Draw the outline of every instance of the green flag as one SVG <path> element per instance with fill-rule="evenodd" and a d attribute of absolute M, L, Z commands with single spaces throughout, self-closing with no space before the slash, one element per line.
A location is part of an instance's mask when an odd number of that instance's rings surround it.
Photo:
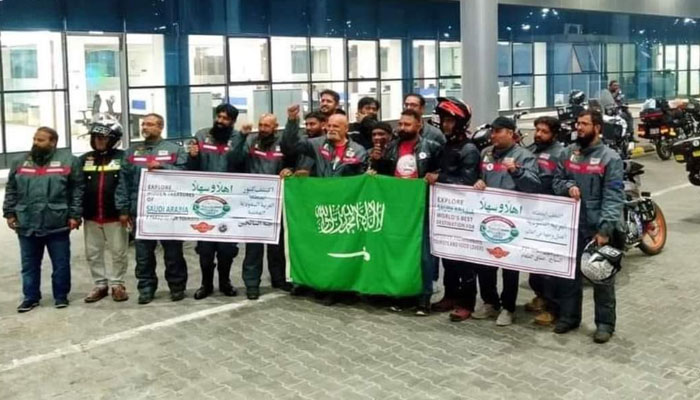
<path fill-rule="evenodd" d="M 330 178 L 290 178 L 285 180 L 285 209 L 288 258 L 293 282 L 321 290 L 336 291 L 354 291 L 364 294 L 379 294 L 395 296 L 411 296 L 421 293 L 421 253 L 426 194 L 426 184 L 421 180 L 409 180 L 380 176 L 361 175 L 354 177 Z"/>

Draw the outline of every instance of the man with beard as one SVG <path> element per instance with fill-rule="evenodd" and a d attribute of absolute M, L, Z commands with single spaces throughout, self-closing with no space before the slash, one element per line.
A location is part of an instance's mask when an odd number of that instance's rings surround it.
<path fill-rule="evenodd" d="M 339 111 L 340 111 L 344 114 L 340 108 L 339 109 L 340 96 L 338 93 L 330 89 L 326 89 L 321 91 L 319 95 L 319 101 L 320 105 L 319 108 L 320 112 L 324 114 L 328 119 L 332 115 Z"/>
<path fill-rule="evenodd" d="M 426 99 L 421 95 L 416 93 L 412 93 L 405 96 L 404 99 L 403 106 L 404 110 L 411 110 L 415 111 L 420 115 L 422 119 L 425 114 Z M 427 123 L 423 123 L 420 133 L 421 137 L 434 141 L 443 146 L 446 142 L 445 136 L 439 129 L 432 125 Z"/>
<path fill-rule="evenodd" d="M 426 174 L 426 181 L 431 185 L 438 183 L 473 186 L 479 177 L 479 169 L 480 153 L 476 146 L 468 141 L 467 134 L 472 114 L 470 106 L 455 98 L 440 98 L 435 112 L 439 118 L 441 129 L 447 139 L 440 162 L 440 172 Z M 432 305 L 432 310 L 439 312 L 451 312 L 449 317 L 451 321 L 460 322 L 469 319 L 474 310 L 477 292 L 475 265 L 468 262 L 446 259 L 442 259 L 444 270 L 443 282 L 445 290 L 443 299 Z"/>
<path fill-rule="evenodd" d="M 32 148 L 28 155 L 11 166 L 6 187 L 2 214 L 6 218 L 8 227 L 17 233 L 20 245 L 23 300 L 16 310 L 20 313 L 28 312 L 37 307 L 42 296 L 40 291 L 41 265 L 45 248 L 47 249 L 53 266 L 52 281 L 53 296 L 56 308 L 65 308 L 69 305 L 68 297 L 71 287 L 70 254 L 70 231 L 79 228 L 81 222 L 84 182 L 79 160 L 70 154 L 56 151 L 58 135 L 54 129 L 47 127 L 40 127 L 34 135 Z"/>
<path fill-rule="evenodd" d="M 115 201 L 117 208 L 120 212 L 120 221 L 133 227 L 137 217 L 137 210 L 140 179 L 142 169 L 154 170 L 159 169 L 181 170 L 185 169 L 187 161 L 187 155 L 183 148 L 174 143 L 163 140 L 162 133 L 164 126 L 164 121 L 162 116 L 152 113 L 145 116 L 141 124 L 142 134 L 145 139 L 143 143 L 134 143 L 125 153 L 125 162 L 120 171 L 120 177 L 115 196 Z M 136 239 L 135 244 L 135 253 L 136 263 L 135 274 L 138 281 L 137 287 L 139 292 L 138 304 L 148 304 L 153 300 L 158 283 L 155 254 L 158 241 L 152 240 Z M 187 266 L 183 254 L 183 242 L 176 240 L 160 240 L 164 253 L 165 277 L 169 287 L 172 301 L 179 301 L 185 298 L 185 293 L 187 278 Z"/>
<path fill-rule="evenodd" d="M 620 249 L 624 243 L 622 218 L 625 199 L 623 178 L 624 174 L 623 162 L 617 153 L 600 142 L 600 136 L 603 125 L 602 115 L 596 111 L 587 110 L 578 115 L 576 143 L 566 148 L 553 180 L 554 193 L 558 195 L 567 195 L 581 202 L 576 278 L 572 280 L 556 278 L 556 290 L 555 299 L 559 308 L 559 317 L 554 328 L 555 333 L 562 334 L 578 327 L 581 321 L 582 303 L 582 278 L 580 266 L 583 249 L 594 240 L 598 246 L 609 244 Z M 602 283 L 593 283 L 596 332 L 593 338 L 596 343 L 604 343 L 610 340 L 615 329 L 616 318 L 615 303 L 614 277 Z"/>
<path fill-rule="evenodd" d="M 325 134 L 326 124 L 328 119 L 325 114 L 324 114 L 319 111 L 313 111 L 305 115 L 305 136 L 309 138 L 314 138 L 319 137 Z M 313 159 L 304 155 L 300 155 L 294 158 L 293 156 L 295 169 L 294 175 L 299 176 L 315 176 L 315 165 Z M 287 176 L 291 169 L 290 168 L 282 174 Z"/>
<path fill-rule="evenodd" d="M 89 131 L 92 150 L 80 157 L 82 167 L 86 182 L 84 199 L 85 239 L 85 254 L 95 286 L 84 300 L 87 304 L 96 302 L 107 296 L 111 285 L 113 300 L 119 302 L 129 300 L 124 284 L 124 277 L 127 271 L 129 234 L 126 225 L 121 225 L 119 211 L 115 205 L 114 194 L 119 181 L 119 172 L 124 161 L 124 151 L 117 148 L 123 135 L 121 124 L 110 117 L 102 117 L 92 124 Z M 109 273 L 106 267 L 105 249 L 111 253 L 111 269 Z"/>
<path fill-rule="evenodd" d="M 488 187 L 528 193 L 539 193 L 541 184 L 536 158 L 530 151 L 516 144 L 516 125 L 514 120 L 504 117 L 498 117 L 492 124 L 492 141 L 493 145 L 485 149 L 482 154 L 481 171 L 481 179 L 473 186 L 480 191 Z M 519 271 L 503 269 L 502 273 L 503 281 L 503 290 L 500 296 L 497 291 L 497 278 L 498 268 L 487 266 L 480 266 L 477 271 L 481 293 L 484 304 L 471 315 L 475 319 L 484 319 L 497 316 L 496 325 L 501 326 L 511 325 L 513 321 L 517 297 L 519 278 Z M 500 307 L 504 308 L 498 313 Z"/>
<path fill-rule="evenodd" d="M 233 136 L 241 134 L 234 131 L 233 127 L 237 119 L 239 112 L 235 107 L 229 104 L 220 104 L 216 109 L 216 118 L 211 128 L 200 129 L 190 144 L 188 151 L 187 169 L 193 171 L 218 172 L 226 172 L 230 170 L 228 163 L 228 153 L 232 147 Z M 226 296 L 232 297 L 237 295 L 237 291 L 230 281 L 230 272 L 233 261 L 239 252 L 237 243 L 222 242 L 198 241 L 196 249 L 199 257 L 202 280 L 201 287 L 194 293 L 194 299 L 199 300 L 208 297 L 213 291 L 214 270 L 218 270 L 219 284 L 219 291 Z"/>
<path fill-rule="evenodd" d="M 557 139 L 560 133 L 561 125 L 557 118 L 545 116 L 536 119 L 534 123 L 535 129 L 534 143 L 527 148 L 537 157 L 542 194 L 554 195 L 552 181 L 558 164 L 562 159 L 565 148 Z M 553 279 L 549 276 L 537 274 L 530 274 L 529 283 L 536 296 L 533 300 L 525 305 L 525 310 L 537 313 L 534 319 L 536 324 L 546 326 L 550 325 L 554 322 L 555 314 L 552 301 L 553 291 Z"/>
<path fill-rule="evenodd" d="M 424 179 L 428 173 L 433 173 L 438 170 L 441 156 L 441 145 L 435 142 L 422 137 L 419 133 L 422 127 L 422 116 L 417 112 L 411 109 L 407 109 L 402 112 L 398 125 L 398 139 L 389 144 L 380 160 L 372 160 L 371 168 L 384 175 L 392 175 L 399 178 L 410 179 Z M 433 279 L 437 265 L 437 259 L 430 252 L 428 215 L 426 211 L 426 222 L 424 226 L 424 233 L 422 257 L 422 275 L 423 287 L 422 294 L 418 297 L 416 315 L 421 316 L 430 315 L 430 302 L 433 289 Z M 400 311 L 402 307 L 397 303 L 392 307 L 392 311 Z"/>
<path fill-rule="evenodd" d="M 230 156 L 230 165 L 243 165 L 243 172 L 253 174 L 279 175 L 284 165 L 284 155 L 282 151 L 279 137 L 274 134 L 278 127 L 277 118 L 271 114 L 265 114 L 260 117 L 257 134 L 250 134 L 251 129 L 245 129 L 241 131 L 241 135 L 235 137 Z M 267 247 L 267 254 L 268 266 L 272 287 L 286 291 L 290 291 L 292 287 L 290 283 L 286 281 L 284 245 L 281 239 L 278 245 L 255 243 L 247 243 L 243 264 L 242 277 L 246 287 L 246 295 L 249 300 L 257 300 L 260 295 L 260 287 L 265 247 Z M 285 235 L 281 233 L 280 238 Z"/>

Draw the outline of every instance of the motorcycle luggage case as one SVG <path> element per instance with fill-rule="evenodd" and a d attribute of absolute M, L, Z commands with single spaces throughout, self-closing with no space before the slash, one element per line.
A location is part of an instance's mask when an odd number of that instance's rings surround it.
<path fill-rule="evenodd" d="M 696 137 L 676 142 L 672 146 L 672 151 L 674 155 L 675 160 L 680 163 L 686 163 L 689 157 L 700 159 L 700 138 Z"/>
<path fill-rule="evenodd" d="M 640 111 L 640 119 L 643 121 L 651 121 L 660 120 L 664 117 L 664 113 L 661 109 L 657 108 L 653 108 L 655 109 L 647 109 Z"/>

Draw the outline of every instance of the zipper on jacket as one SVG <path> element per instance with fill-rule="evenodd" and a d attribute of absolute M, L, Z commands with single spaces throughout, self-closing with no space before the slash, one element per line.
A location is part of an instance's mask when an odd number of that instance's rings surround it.
<path fill-rule="evenodd" d="M 104 185 L 104 175 L 105 173 L 104 168 L 104 164 L 98 168 L 100 168 L 98 188 L 98 209 L 97 222 L 103 223 L 104 219 L 103 195 Z"/>

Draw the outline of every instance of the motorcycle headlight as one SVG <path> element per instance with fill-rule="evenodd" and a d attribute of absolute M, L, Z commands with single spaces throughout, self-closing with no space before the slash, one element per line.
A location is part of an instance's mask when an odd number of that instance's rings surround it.
<path fill-rule="evenodd" d="M 698 140 L 694 140 L 692 143 L 694 147 L 700 147 L 700 141 Z"/>

